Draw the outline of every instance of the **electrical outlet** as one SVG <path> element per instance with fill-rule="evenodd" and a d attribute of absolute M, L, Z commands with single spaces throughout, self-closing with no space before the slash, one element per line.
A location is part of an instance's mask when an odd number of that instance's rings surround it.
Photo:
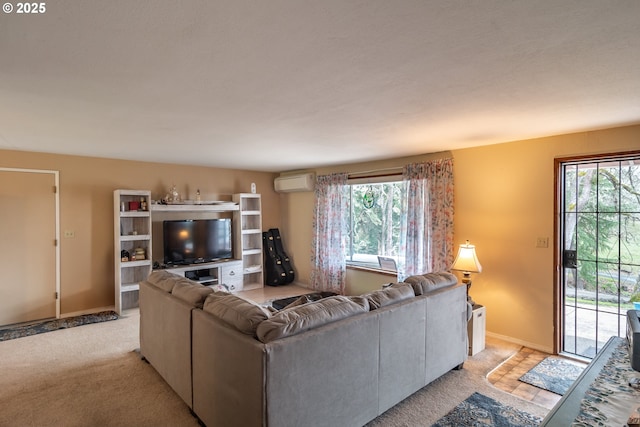
<path fill-rule="evenodd" d="M 538 237 L 536 241 L 536 247 L 539 248 L 548 248 L 549 244 L 549 238 L 547 237 Z"/>
<path fill-rule="evenodd" d="M 64 233 L 64 237 L 67 238 L 74 238 L 75 236 L 75 232 L 72 230 L 65 230 Z"/>

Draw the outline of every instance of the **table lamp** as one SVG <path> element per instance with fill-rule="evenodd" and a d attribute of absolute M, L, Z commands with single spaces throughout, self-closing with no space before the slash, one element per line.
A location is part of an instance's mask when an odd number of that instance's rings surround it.
<path fill-rule="evenodd" d="M 467 284 L 467 298 L 469 303 L 475 306 L 475 303 L 469 295 L 469 291 L 472 283 L 470 277 L 470 273 L 478 273 L 482 271 L 482 267 L 476 255 L 475 246 L 470 244 L 468 239 L 465 244 L 461 244 L 456 258 L 451 267 L 452 270 L 458 271 L 462 271 L 463 273 L 462 283 Z"/>

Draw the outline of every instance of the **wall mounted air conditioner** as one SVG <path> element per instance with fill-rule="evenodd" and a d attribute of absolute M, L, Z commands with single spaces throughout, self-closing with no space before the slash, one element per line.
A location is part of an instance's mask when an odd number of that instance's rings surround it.
<path fill-rule="evenodd" d="M 312 173 L 305 173 L 303 174 L 288 175 L 277 177 L 274 182 L 274 187 L 276 192 L 292 192 L 313 191 L 315 183 L 315 175 Z"/>

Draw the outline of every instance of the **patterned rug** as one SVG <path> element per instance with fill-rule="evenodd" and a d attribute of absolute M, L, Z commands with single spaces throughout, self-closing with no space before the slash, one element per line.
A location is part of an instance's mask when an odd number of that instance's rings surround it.
<path fill-rule="evenodd" d="M 504 405 L 497 401 L 479 393 L 475 392 L 432 426 L 433 427 L 479 427 L 483 426 L 502 427 L 533 427 L 539 425 L 542 419 L 514 408 Z"/>
<path fill-rule="evenodd" d="M 547 357 L 520 378 L 518 380 L 534 386 L 563 396 L 585 368 L 558 357 Z"/>
<path fill-rule="evenodd" d="M 98 323 L 118 319 L 118 315 L 112 311 L 105 311 L 97 313 L 77 316 L 52 320 L 26 325 L 21 325 L 0 329 L 0 342 L 9 340 L 38 334 L 46 332 L 94 323 Z"/>
<path fill-rule="evenodd" d="M 581 402 L 579 414 L 572 425 L 581 426 L 623 426 L 633 410 L 640 406 L 640 391 L 630 386 L 629 381 L 635 378 L 640 378 L 640 373 L 632 369 L 629 357 L 628 342 L 625 338 L 617 337 L 612 337 L 611 341 L 615 348 L 610 357 L 586 392 Z"/>

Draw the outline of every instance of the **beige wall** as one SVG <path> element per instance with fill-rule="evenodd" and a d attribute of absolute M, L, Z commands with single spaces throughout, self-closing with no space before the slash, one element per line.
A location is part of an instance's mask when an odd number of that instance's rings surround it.
<path fill-rule="evenodd" d="M 174 182 L 184 197 L 195 198 L 195 191 L 199 188 L 204 200 L 229 200 L 232 193 L 249 192 L 251 182 L 255 182 L 262 196 L 263 210 L 263 228 L 280 227 L 280 208 L 279 197 L 273 190 L 274 174 L 249 171 L 117 160 L 0 150 L 0 167 L 56 170 L 60 172 L 61 283 L 61 314 L 72 313 L 114 305 L 114 295 L 113 190 L 118 188 L 131 189 L 150 189 L 154 199 L 163 197 Z M 64 230 L 73 230 L 75 238 L 63 238 Z M 19 186 L 19 181 L 11 184 Z"/>
<path fill-rule="evenodd" d="M 468 238 L 475 245 L 484 270 L 473 278 L 472 297 L 487 308 L 487 329 L 490 333 L 547 351 L 553 349 L 553 248 L 539 249 L 535 247 L 536 237 L 554 237 L 554 158 L 559 157 L 640 149 L 640 125 L 574 134 L 417 156 L 319 169 L 320 174 L 342 171 L 357 172 L 401 166 L 406 163 L 453 155 L 455 168 L 455 240 L 458 245 Z M 151 189 L 154 198 L 161 197 L 174 182 L 182 193 L 194 198 L 195 188 L 200 188 L 204 199 L 222 198 L 236 192 L 247 192 L 251 182 L 256 182 L 263 199 L 263 228 L 280 227 L 287 253 L 292 258 L 299 283 L 309 285 L 312 226 L 314 196 L 312 192 L 277 194 L 272 191 L 273 174 L 256 172 L 8 151 L 0 151 L 0 167 L 59 170 L 60 174 L 61 230 L 74 230 L 75 239 L 61 239 L 61 312 L 68 313 L 113 305 L 113 280 L 112 191 L 117 188 L 134 188 Z M 369 290 L 365 284 L 370 278 L 350 271 L 348 288 L 356 292 Z M 369 289 L 376 289 L 388 280 L 376 276 Z"/>
<path fill-rule="evenodd" d="M 606 130 L 581 133 L 453 151 L 455 174 L 455 243 L 460 244 L 468 239 L 477 246 L 477 254 L 483 266 L 483 273 L 474 276 L 471 293 L 476 302 L 487 306 L 487 332 L 542 350 L 553 351 L 554 257 L 553 244 L 554 234 L 554 158 L 560 157 L 640 149 L 640 125 Z M 282 196 L 283 232 L 288 238 L 289 251 L 294 257 L 298 279 L 304 283 L 309 284 L 311 236 L 313 212 L 313 193 L 292 193 Z M 444 155 L 436 154 L 343 166 L 316 171 L 321 174 L 340 171 L 353 172 L 387 168 Z M 357 289 L 364 289 L 359 272 L 350 272 L 346 279 L 357 282 Z M 544 249 L 536 248 L 536 237 L 549 237 L 550 247 Z M 375 280 L 371 288 L 377 288 L 380 280 Z"/>
<path fill-rule="evenodd" d="M 510 338 L 524 344 L 548 351 L 553 351 L 554 331 L 553 319 L 554 311 L 554 163 L 554 158 L 636 150 L 640 149 L 640 125 L 606 130 L 572 134 L 455 151 L 455 234 L 457 243 L 463 243 L 466 238 L 476 245 L 477 254 L 483 266 L 483 273 L 474 276 L 471 293 L 475 300 L 487 307 L 487 330 L 496 335 Z M 536 248 L 536 237 L 549 237 L 549 248 Z"/>

